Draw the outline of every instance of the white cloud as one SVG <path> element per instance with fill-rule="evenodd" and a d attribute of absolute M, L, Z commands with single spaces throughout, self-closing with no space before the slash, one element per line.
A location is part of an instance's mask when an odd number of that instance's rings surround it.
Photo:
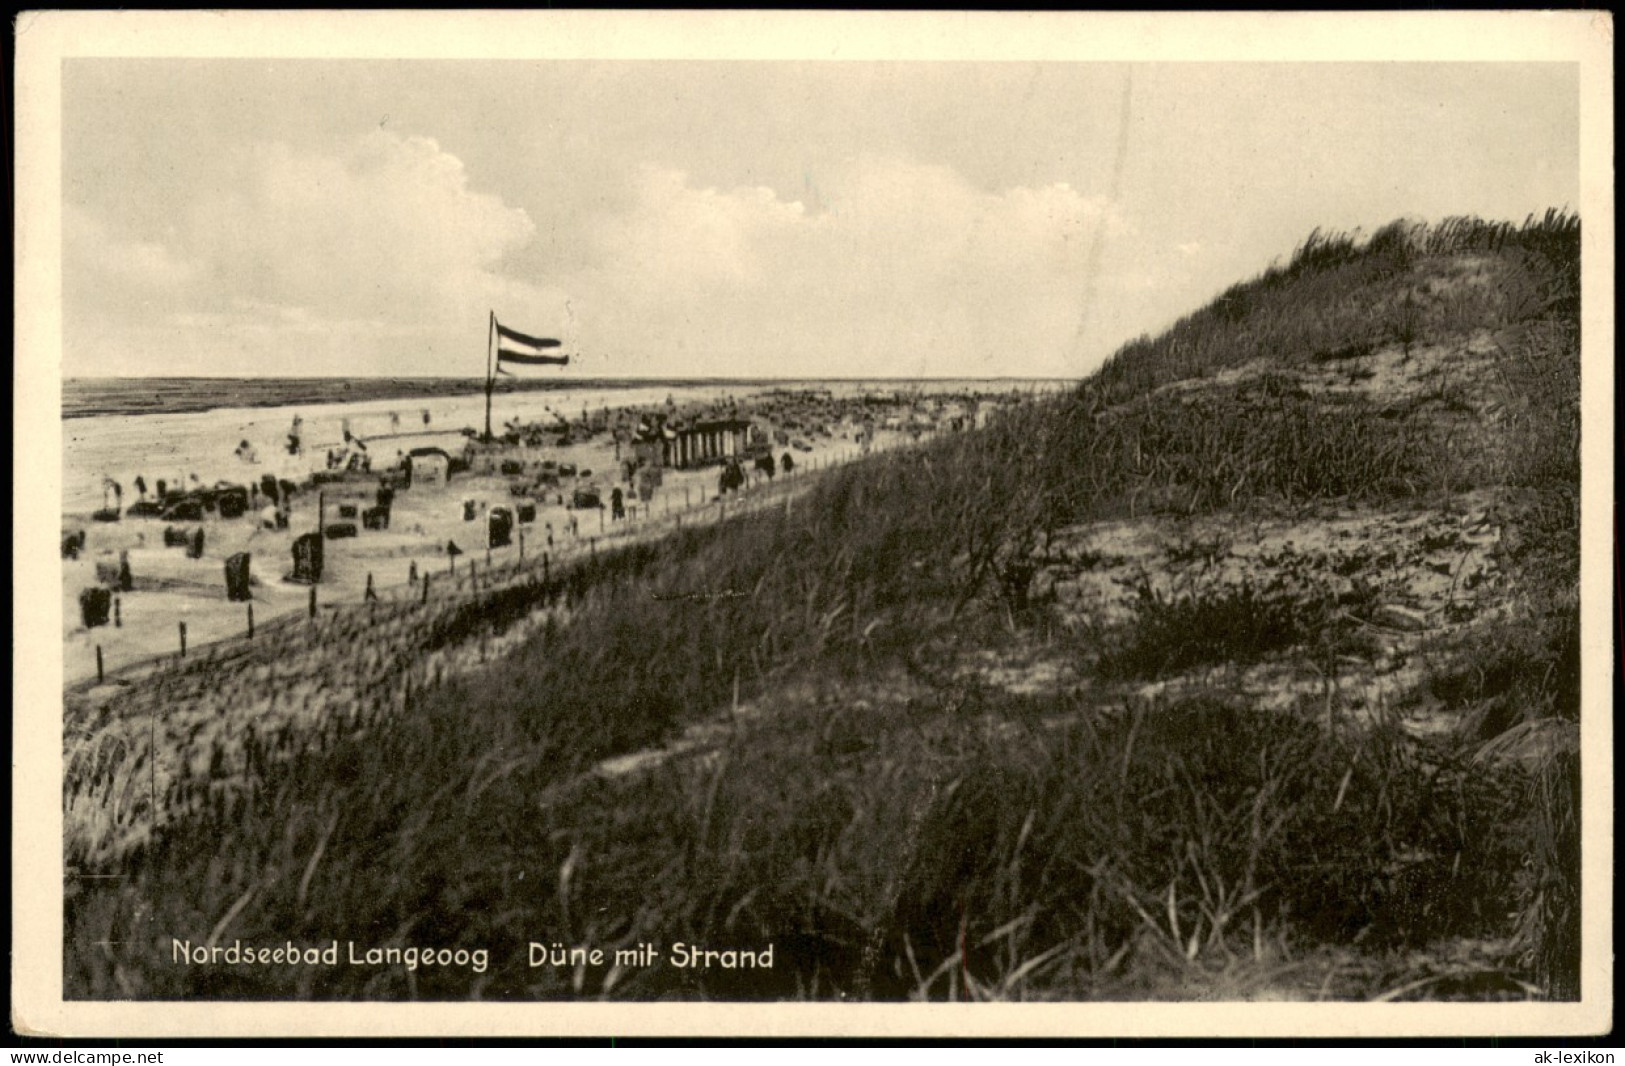
<path fill-rule="evenodd" d="M 587 246 L 547 278 L 511 278 L 501 264 L 535 240 L 539 226 L 525 210 L 474 189 L 462 163 L 431 140 L 375 131 L 332 154 L 301 153 L 279 143 L 256 143 L 228 161 L 219 179 L 178 212 L 163 240 L 114 240 L 87 215 L 74 219 L 68 267 L 79 278 L 69 330 L 69 373 L 106 371 L 74 359 L 75 348 L 114 359 L 110 345 L 140 343 L 148 372 L 285 373 L 480 373 L 487 307 L 519 329 L 560 333 L 579 342 L 581 374 L 897 375 L 1080 372 L 1076 348 L 1091 247 L 1102 225 L 1109 244 L 1133 235 L 1106 203 L 1063 184 L 978 189 L 951 168 L 895 156 L 858 157 L 816 176 L 818 209 L 759 185 L 724 189 L 699 186 L 678 170 L 650 165 L 627 175 L 630 207 L 583 220 Z M 161 348 L 174 365 L 149 366 Z"/>
<path fill-rule="evenodd" d="M 141 326 L 171 335 L 181 350 L 217 347 L 270 362 L 216 367 L 216 372 L 361 373 L 459 373 L 443 364 L 449 348 L 484 348 L 465 339 L 483 330 L 488 307 L 557 307 L 558 295 L 503 276 L 496 267 L 504 254 L 532 239 L 536 228 L 525 211 L 470 188 L 462 163 L 431 140 L 374 131 L 332 155 L 300 153 L 281 143 L 255 143 L 225 162 L 219 179 L 190 205 L 179 205 L 173 229 L 162 241 L 115 241 L 84 211 L 70 216 L 65 261 L 71 285 L 68 348 L 70 373 L 108 369 L 87 361 L 117 356 L 99 347 L 114 321 L 136 313 Z M 129 353 L 150 360 L 156 353 Z"/>
<path fill-rule="evenodd" d="M 374 131 L 337 157 L 299 155 L 281 144 L 257 145 L 241 163 L 237 186 L 204 199 L 192 214 L 189 242 L 217 271 L 224 291 L 263 303 L 301 308 L 319 318 L 371 320 L 381 326 L 404 319 L 443 329 L 449 319 L 484 318 L 484 309 L 516 288 L 493 269 L 506 251 L 531 240 L 536 227 L 524 211 L 470 189 L 462 163 L 428 139 Z"/>
<path fill-rule="evenodd" d="M 602 371 L 836 375 L 1000 373 L 1037 359 L 1057 368 L 1067 366 L 1078 322 L 1089 246 L 1099 224 L 1120 235 L 1128 231 L 1099 200 L 1062 185 L 989 191 L 974 188 L 951 169 L 893 157 L 856 159 L 817 179 L 821 211 L 757 186 L 726 190 L 696 187 L 681 172 L 650 168 L 636 178 L 636 204 L 628 214 L 603 219 L 593 230 L 593 268 L 567 279 L 568 288 L 581 294 L 584 348 L 608 353 Z"/>
<path fill-rule="evenodd" d="M 184 286 L 197 276 L 197 267 L 163 243 L 120 236 L 88 210 L 69 203 L 63 207 L 63 234 L 65 281 L 69 285 L 68 297 L 82 300 L 111 288 L 146 298 Z"/>

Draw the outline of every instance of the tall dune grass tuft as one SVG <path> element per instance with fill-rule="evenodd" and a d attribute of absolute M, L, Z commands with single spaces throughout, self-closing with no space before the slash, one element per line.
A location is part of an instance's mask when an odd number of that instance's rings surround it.
<path fill-rule="evenodd" d="M 67 902 L 64 968 L 69 995 L 516 999 L 629 996 L 977 999 L 1152 995 L 1221 967 L 1270 968 L 1297 945 L 1380 952 L 1424 949 L 1432 938 L 1516 935 L 1541 994 L 1563 996 L 1578 986 L 1577 766 L 1470 757 L 1499 731 L 1579 715 L 1569 655 L 1577 645 L 1578 219 L 1556 212 L 1519 226 L 1463 220 L 1356 235 L 1314 233 L 1285 264 L 1232 288 L 1158 338 L 1131 342 L 1067 397 L 1009 407 L 986 427 L 828 471 L 795 503 L 561 565 L 550 580 L 333 620 L 268 640 L 239 660 L 190 666 L 131 696 L 132 706 L 213 707 L 235 727 L 159 753 L 170 783 L 155 804 L 139 787 L 137 738 L 77 754 L 65 785 L 76 879 Z M 921 649 L 1027 619 L 1034 558 L 1068 525 L 1123 515 L 1245 514 L 1251 507 L 1415 502 L 1486 486 L 1504 494 L 1503 569 L 1519 580 L 1528 641 L 1439 669 L 1423 683 L 1489 725 L 1475 736 L 1420 744 L 1387 723 L 1334 728 L 1302 708 L 1269 713 L 1226 696 L 1130 703 L 1069 692 L 1023 698 L 917 675 Z M 1264 582 L 1173 596 L 1145 587 L 1131 625 L 1100 650 L 1089 684 L 1156 679 L 1198 663 L 1252 661 L 1307 642 L 1337 649 L 1340 614 L 1312 590 Z M 1496 342 L 1497 453 L 1468 463 L 1440 434 L 1437 407 L 1308 393 L 1288 371 L 1483 335 Z M 509 946 L 489 972 L 229 972 L 161 966 L 168 935 Z M 782 964 L 769 976 L 644 969 L 531 969 L 521 946 L 530 940 L 778 947 Z M 548 622 L 487 668 L 446 678 L 411 656 L 459 654 L 541 612 Z M 252 731 L 229 718 L 229 695 L 261 679 L 298 708 Z M 312 702 L 276 673 L 276 640 L 308 656 L 325 697 Z M 604 760 L 661 750 L 696 729 L 700 756 L 654 755 L 646 769 L 610 775 Z M 1258 363 L 1244 381 L 1219 375 Z"/>

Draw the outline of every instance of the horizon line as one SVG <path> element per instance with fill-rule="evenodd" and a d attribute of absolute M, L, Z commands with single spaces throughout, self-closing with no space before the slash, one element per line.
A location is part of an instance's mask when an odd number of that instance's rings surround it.
<path fill-rule="evenodd" d="M 555 384 L 618 382 L 725 381 L 769 382 L 774 381 L 875 381 L 1036 380 L 1065 381 L 1080 380 L 1088 375 L 1000 374 L 996 375 L 951 374 L 943 375 L 866 376 L 836 375 L 775 376 L 767 375 L 711 375 L 693 376 L 671 375 L 590 377 L 570 379 L 515 379 L 519 383 Z M 395 374 L 301 375 L 120 374 L 116 375 L 63 375 L 62 381 L 108 381 L 173 380 L 222 381 L 284 380 L 316 381 L 390 380 L 411 381 L 484 381 L 482 375 L 413 375 Z"/>

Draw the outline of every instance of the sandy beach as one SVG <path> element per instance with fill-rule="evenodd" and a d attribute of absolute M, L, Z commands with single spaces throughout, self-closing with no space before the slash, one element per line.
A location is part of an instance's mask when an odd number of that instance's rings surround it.
<path fill-rule="evenodd" d="M 82 529 L 87 540 L 78 557 L 62 559 L 64 674 L 69 684 L 96 677 L 98 647 L 103 674 L 110 675 L 180 652 L 182 623 L 189 652 L 247 633 L 250 606 L 256 626 L 309 610 L 311 587 L 291 581 L 293 541 L 325 522 L 355 521 L 339 508 L 371 506 L 381 471 L 413 448 L 432 445 L 459 455 L 467 442 L 462 428 L 484 424 L 483 396 L 442 398 L 409 410 L 399 401 L 74 419 L 66 425 L 64 534 Z M 411 577 L 510 563 L 548 551 L 556 558 L 631 535 L 655 535 L 681 522 L 714 519 L 720 468 L 667 469 L 652 499 L 643 505 L 621 475 L 614 436 L 606 431 L 568 445 L 505 451 L 533 468 L 542 459 L 575 466 L 578 476 L 526 499 L 536 505 L 535 521 L 518 525 L 509 546 L 488 549 L 485 523 L 489 508 L 514 505 L 513 480 L 483 462 L 437 489 L 402 490 L 395 497 L 389 530 L 361 530 L 356 538 L 325 541 L 325 572 L 317 590 L 318 605 L 363 601 L 369 583 L 380 600 L 418 594 Z M 153 491 L 156 481 L 247 484 L 269 474 L 307 486 L 292 498 L 287 529 L 266 529 L 253 516 L 182 523 L 126 515 L 118 522 L 93 522 L 90 513 L 103 504 L 102 476 L 121 482 L 125 505 L 135 502 L 134 479 L 139 473 Z M 759 414 L 788 394 L 779 387 L 748 392 L 699 386 L 498 395 L 493 406 L 493 427 L 610 412 L 736 401 L 741 415 Z M 861 456 L 858 419 L 867 408 L 882 413 L 871 448 L 882 450 L 909 444 L 916 433 L 883 425 L 903 411 L 936 409 L 928 391 L 904 396 L 883 384 L 844 383 L 824 391 L 849 411 L 849 420 L 794 437 L 800 447 L 774 446 L 773 455 L 791 454 L 798 475 L 810 475 Z M 98 583 L 97 564 L 113 568 L 127 552 L 134 587 L 119 593 L 113 623 L 85 629 L 77 596 Z M 375 472 L 318 488 L 307 485 L 312 475 L 325 467 L 328 449 L 342 448 L 344 427 L 369 443 Z M 250 554 L 252 604 L 226 599 L 224 561 L 238 551 Z M 165 527 L 202 528 L 205 548 L 200 559 L 163 543 Z M 570 498 L 575 487 L 597 488 L 605 507 L 575 510 Z M 283 445 L 295 414 L 301 416 L 306 448 L 295 457 Z M 617 485 L 625 495 L 627 515 L 617 523 L 607 504 Z M 955 383 L 943 390 L 949 396 L 989 383 Z M 233 452 L 246 439 L 256 454 L 250 463 Z M 754 469 L 743 496 L 768 480 Z M 898 400 L 894 406 L 874 406 L 882 398 Z"/>

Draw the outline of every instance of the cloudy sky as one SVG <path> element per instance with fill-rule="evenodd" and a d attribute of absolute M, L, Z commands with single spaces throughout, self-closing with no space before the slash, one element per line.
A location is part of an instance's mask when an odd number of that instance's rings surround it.
<path fill-rule="evenodd" d="M 1127 338 L 1158 329 L 1291 250 L 1314 227 L 1371 229 L 1395 218 L 1477 214 L 1505 219 L 1578 203 L 1579 74 L 1574 64 L 549 61 L 68 59 L 61 70 L 64 374 L 483 375 L 488 309 L 513 328 L 563 337 L 576 358 L 568 373 L 595 376 L 1082 376 Z"/>

